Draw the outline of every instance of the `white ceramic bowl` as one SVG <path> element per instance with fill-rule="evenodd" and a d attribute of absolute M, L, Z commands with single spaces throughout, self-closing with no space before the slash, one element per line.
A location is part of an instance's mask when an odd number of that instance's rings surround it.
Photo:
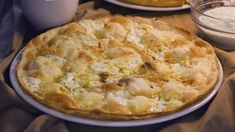
<path fill-rule="evenodd" d="M 23 13 L 25 16 L 32 24 L 36 29 L 41 30 L 64 24 L 70 21 L 73 17 L 75 13 L 78 6 L 78 0 L 21 0 L 21 5 L 23 12 Z"/>
<path fill-rule="evenodd" d="M 235 2 L 232 0 L 190 0 L 191 11 L 191 15 L 193 20 L 197 26 L 199 30 L 203 33 L 211 40 L 215 42 L 217 47 L 227 50 L 235 50 L 235 19 L 231 18 L 226 18 L 226 16 L 222 16 L 225 14 L 219 14 L 220 17 L 215 17 L 215 15 L 208 15 L 208 11 L 217 8 L 221 8 L 219 9 L 231 7 L 235 9 Z M 231 26 L 234 26 L 234 30 L 233 28 L 224 27 L 226 28 L 222 27 L 227 25 Z M 231 12 L 232 15 L 235 12 Z M 231 22 L 228 25 L 227 22 Z"/>

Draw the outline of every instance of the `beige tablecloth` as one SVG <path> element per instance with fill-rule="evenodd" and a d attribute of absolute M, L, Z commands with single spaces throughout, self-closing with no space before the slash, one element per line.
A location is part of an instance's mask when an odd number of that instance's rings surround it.
<path fill-rule="evenodd" d="M 11 51 L 0 64 L 0 131 L 8 132 L 15 131 L 37 132 L 41 131 L 50 132 L 65 132 L 69 131 L 80 132 L 90 132 L 94 131 L 98 132 L 109 131 L 138 132 L 147 131 L 182 132 L 197 132 L 201 131 L 206 132 L 212 131 L 213 132 L 230 132 L 235 131 L 235 73 L 234 75 L 235 67 L 235 52 L 231 51 L 227 52 L 216 48 L 217 55 L 221 61 L 224 69 L 224 81 L 218 93 L 214 99 L 204 106 L 196 111 L 177 119 L 163 123 L 146 126 L 119 128 L 98 127 L 79 124 L 74 123 L 62 120 L 46 114 L 35 109 L 20 99 L 11 87 L 9 80 L 9 65 L 15 54 L 24 46 L 23 39 L 25 35 L 27 39 L 34 35 L 34 31 L 24 22 L 26 21 L 20 19 L 17 23 L 13 42 L 11 46 Z M 74 20 L 97 17 L 98 16 L 103 16 L 112 14 L 135 15 L 149 17 L 158 17 L 159 19 L 173 24 L 186 29 L 197 34 L 197 30 L 192 21 L 189 14 L 189 10 L 163 13 L 157 12 L 146 12 L 119 7 L 102 1 L 96 1 L 94 2 L 88 2 L 80 5 Z"/>

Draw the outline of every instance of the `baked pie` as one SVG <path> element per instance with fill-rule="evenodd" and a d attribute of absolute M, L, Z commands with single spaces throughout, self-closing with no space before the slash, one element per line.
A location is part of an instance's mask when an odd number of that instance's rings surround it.
<path fill-rule="evenodd" d="M 28 44 L 24 50 L 20 61 L 17 67 L 17 76 L 24 92 L 43 104 L 54 109 L 67 114 L 91 118 L 118 120 L 127 120 L 149 118 L 164 115 L 175 112 L 200 99 L 212 89 L 218 78 L 219 74 L 218 62 L 213 48 L 206 42 L 187 31 L 154 19 L 148 19 L 137 17 L 110 16 L 96 19 L 87 19 L 72 23 L 52 29 L 32 39 Z"/>
<path fill-rule="evenodd" d="M 121 1 L 133 4 L 145 6 L 161 7 L 176 7 L 183 6 L 183 5 L 188 3 L 188 1 L 186 0 L 119 0 Z"/>

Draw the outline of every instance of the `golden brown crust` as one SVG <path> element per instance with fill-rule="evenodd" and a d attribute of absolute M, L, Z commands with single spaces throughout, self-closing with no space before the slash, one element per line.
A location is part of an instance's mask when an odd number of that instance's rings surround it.
<path fill-rule="evenodd" d="M 69 97 L 63 94 L 57 94 L 54 93 L 46 95 L 44 99 L 43 98 L 43 102 L 44 102 L 52 107 L 57 108 L 55 109 L 60 109 L 64 110 L 69 109 L 75 109 L 76 107 L 76 102 Z"/>
<path fill-rule="evenodd" d="M 88 20 L 87 23 L 77 22 L 53 29 L 46 32 L 31 40 L 23 52 L 22 57 L 17 67 L 17 77 L 24 91 L 31 96 L 40 102 L 52 108 L 65 113 L 92 118 L 104 119 L 121 120 L 140 119 L 154 117 L 172 113 L 184 108 L 201 99 L 212 89 L 218 78 L 219 74 L 219 68 L 214 49 L 206 42 L 200 39 L 191 33 L 182 29 L 154 19 L 146 19 L 138 17 L 110 17 L 100 18 L 96 20 Z M 89 28 L 89 22 L 94 21 L 108 23 L 112 23 L 110 29 L 114 26 L 121 28 L 123 27 L 123 32 L 127 36 L 119 36 L 118 32 L 108 30 L 107 32 L 103 31 L 98 33 L 105 33 L 98 37 L 95 28 L 100 26 L 96 22 L 97 27 Z M 152 40 L 144 41 L 136 41 L 146 33 L 153 35 L 149 39 L 155 39 L 152 44 Z M 132 39 L 134 33 L 139 32 L 144 34 L 136 39 Z M 138 31 L 132 32 L 132 25 L 137 25 Z M 165 103 L 163 108 L 159 107 L 162 101 Z M 177 72 L 177 67 L 185 70 Z M 163 35 L 165 37 L 157 36 L 156 32 Z M 186 52 L 181 55 L 182 49 Z M 127 68 L 124 64 L 129 63 Z M 109 64 L 108 69 L 104 67 Z M 166 54 L 163 57 L 160 53 Z M 125 30 L 129 30 L 127 35 Z M 129 68 L 132 64 L 134 68 Z M 111 41 L 106 42 L 107 38 Z M 113 65 L 109 65 L 112 61 Z M 106 62 L 100 62 L 101 60 Z M 116 80 L 112 82 L 109 81 Z"/>

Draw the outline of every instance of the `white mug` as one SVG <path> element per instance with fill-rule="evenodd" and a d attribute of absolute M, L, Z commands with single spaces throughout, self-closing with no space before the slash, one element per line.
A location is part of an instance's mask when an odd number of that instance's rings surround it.
<path fill-rule="evenodd" d="M 70 21 L 73 17 L 77 9 L 78 5 L 78 0 L 21 0 L 21 5 L 23 12 L 23 13 L 25 16 L 32 24 L 37 30 L 41 30 L 50 28 L 56 26 L 62 25 Z"/>

